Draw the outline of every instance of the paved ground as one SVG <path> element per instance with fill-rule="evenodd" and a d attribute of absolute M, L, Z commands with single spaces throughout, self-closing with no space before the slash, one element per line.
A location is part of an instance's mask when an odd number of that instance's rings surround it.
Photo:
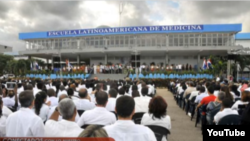
<path fill-rule="evenodd" d="M 191 121 L 189 116 L 181 109 L 177 106 L 175 101 L 171 92 L 170 92 L 166 89 L 157 89 L 157 95 L 164 97 L 167 102 L 168 106 L 167 111 L 168 114 L 171 118 L 171 122 L 172 126 L 171 133 L 168 137 L 168 141 L 202 141 L 202 137 L 200 125 L 199 124 L 196 128 L 195 125 L 195 119 L 194 119 Z"/>

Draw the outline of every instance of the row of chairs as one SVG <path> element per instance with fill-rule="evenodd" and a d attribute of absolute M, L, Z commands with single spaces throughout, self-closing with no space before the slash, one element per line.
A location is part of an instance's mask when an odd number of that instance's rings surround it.
<path fill-rule="evenodd" d="M 62 76 L 55 74 L 50 74 L 49 77 L 52 79 L 64 78 L 66 79 L 73 78 L 78 79 L 76 78 L 86 79 L 90 77 L 90 74 L 84 74 L 86 75 L 82 74 L 80 74 L 76 75 L 78 74 L 70 75 L 71 74 L 66 75 L 62 75 Z M 27 74 L 26 77 L 35 78 L 47 79 L 48 76 L 47 75 L 43 74 Z"/>
<path fill-rule="evenodd" d="M 196 96 L 189 100 L 190 94 L 189 94 L 185 97 L 183 97 L 184 93 L 183 91 L 181 94 L 177 94 L 176 89 L 174 88 L 170 88 L 171 91 L 174 95 L 175 101 L 176 99 L 176 104 L 185 111 L 186 115 L 189 113 L 191 113 L 191 122 L 193 119 L 195 114 L 195 110 L 197 106 L 197 103 L 195 103 Z M 205 116 L 200 113 L 204 112 L 208 112 L 206 110 L 207 105 L 204 105 L 200 107 L 201 108 L 197 111 L 196 116 L 195 127 L 197 127 L 197 123 L 201 123 L 201 129 L 203 125 L 214 125 L 213 120 L 214 120 L 214 116 L 220 111 L 220 107 L 218 108 L 212 109 L 214 110 L 209 111 L 209 117 L 210 121 L 207 121 L 206 114 Z M 240 116 L 246 107 L 246 105 L 239 105 L 239 109 L 238 111 L 239 115 L 229 115 L 222 118 L 218 123 L 218 125 L 239 125 L 241 116 Z M 235 101 L 237 100 L 239 99 L 235 99 Z"/>
<path fill-rule="evenodd" d="M 162 137 L 163 139 L 164 135 L 167 139 L 167 135 L 170 134 L 170 131 L 166 128 L 159 126 L 151 125 L 147 125 L 147 127 L 151 129 L 154 133 L 156 137 L 157 141 L 162 141 Z M 132 118 L 132 120 L 133 120 L 135 124 L 141 124 L 141 122 L 142 118 L 145 113 L 143 112 L 137 112 L 139 113 L 135 113 Z M 82 110 L 78 110 L 79 117 L 80 116 L 86 111 Z M 81 127 L 82 128 L 84 129 L 91 125 L 88 124 L 86 124 Z M 115 115 L 118 120 L 118 117 L 116 113 L 117 112 L 112 111 L 111 112 L 115 114 Z M 102 126 L 103 128 L 103 125 L 99 125 Z"/>
<path fill-rule="evenodd" d="M 139 78 L 143 78 L 150 79 L 154 78 L 169 79 L 167 78 L 171 79 L 175 78 L 182 79 L 188 79 L 186 78 L 197 79 L 204 78 L 209 79 L 213 79 L 213 76 L 208 74 L 195 74 L 197 75 L 190 74 L 186 74 L 182 75 L 174 74 L 167 75 L 163 74 L 154 74 L 144 75 L 140 73 L 138 76 Z M 132 79 L 137 77 L 136 74 L 131 74 L 128 76 Z"/>

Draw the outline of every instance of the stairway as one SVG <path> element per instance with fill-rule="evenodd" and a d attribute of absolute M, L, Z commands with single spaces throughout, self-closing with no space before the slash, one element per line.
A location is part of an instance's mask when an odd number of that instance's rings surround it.
<path fill-rule="evenodd" d="M 96 77 L 100 80 L 108 80 L 106 79 L 114 80 L 118 80 L 122 79 L 123 80 L 126 76 L 128 74 L 91 74 L 90 78 L 88 79 L 94 79 Z"/>

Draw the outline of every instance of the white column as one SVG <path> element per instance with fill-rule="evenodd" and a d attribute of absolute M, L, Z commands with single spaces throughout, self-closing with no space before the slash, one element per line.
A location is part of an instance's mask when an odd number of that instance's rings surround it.
<path fill-rule="evenodd" d="M 165 56 L 165 66 L 169 65 L 168 53 L 166 53 Z"/>
<path fill-rule="evenodd" d="M 229 59 L 227 62 L 227 78 L 229 81 L 230 69 L 230 64 L 231 66 L 230 61 Z"/>
<path fill-rule="evenodd" d="M 104 65 L 106 65 L 108 63 L 107 54 L 105 54 L 105 58 L 104 61 L 105 59 Z"/>
<path fill-rule="evenodd" d="M 77 64 L 79 67 L 80 63 L 80 55 L 77 55 Z"/>
<path fill-rule="evenodd" d="M 200 54 L 198 54 L 197 59 L 197 68 L 199 71 L 200 67 Z"/>

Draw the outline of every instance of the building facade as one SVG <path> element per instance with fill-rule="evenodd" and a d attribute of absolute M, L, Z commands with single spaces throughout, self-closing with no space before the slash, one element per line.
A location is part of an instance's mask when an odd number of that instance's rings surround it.
<path fill-rule="evenodd" d="M 184 65 L 188 64 L 193 66 L 193 68 L 200 68 L 203 62 L 203 58 L 209 58 L 210 55 L 214 55 L 227 56 L 233 50 L 241 49 L 244 47 L 249 47 L 250 35 L 246 33 L 239 33 L 242 29 L 242 24 L 213 24 L 209 25 L 184 25 L 162 26 L 149 26 L 127 27 L 110 27 L 104 26 L 92 29 L 69 30 L 26 33 L 20 33 L 18 38 L 26 43 L 26 50 L 19 53 L 32 57 L 37 57 L 52 60 L 52 65 L 54 65 L 54 58 L 55 56 L 60 57 L 60 62 L 64 64 L 67 58 L 73 64 L 80 65 L 87 62 L 91 65 L 94 64 L 103 64 L 112 63 L 131 64 L 131 60 L 133 55 L 139 56 L 137 61 L 139 65 L 143 64 L 150 65 L 151 63 L 167 65 L 183 64 Z"/>

